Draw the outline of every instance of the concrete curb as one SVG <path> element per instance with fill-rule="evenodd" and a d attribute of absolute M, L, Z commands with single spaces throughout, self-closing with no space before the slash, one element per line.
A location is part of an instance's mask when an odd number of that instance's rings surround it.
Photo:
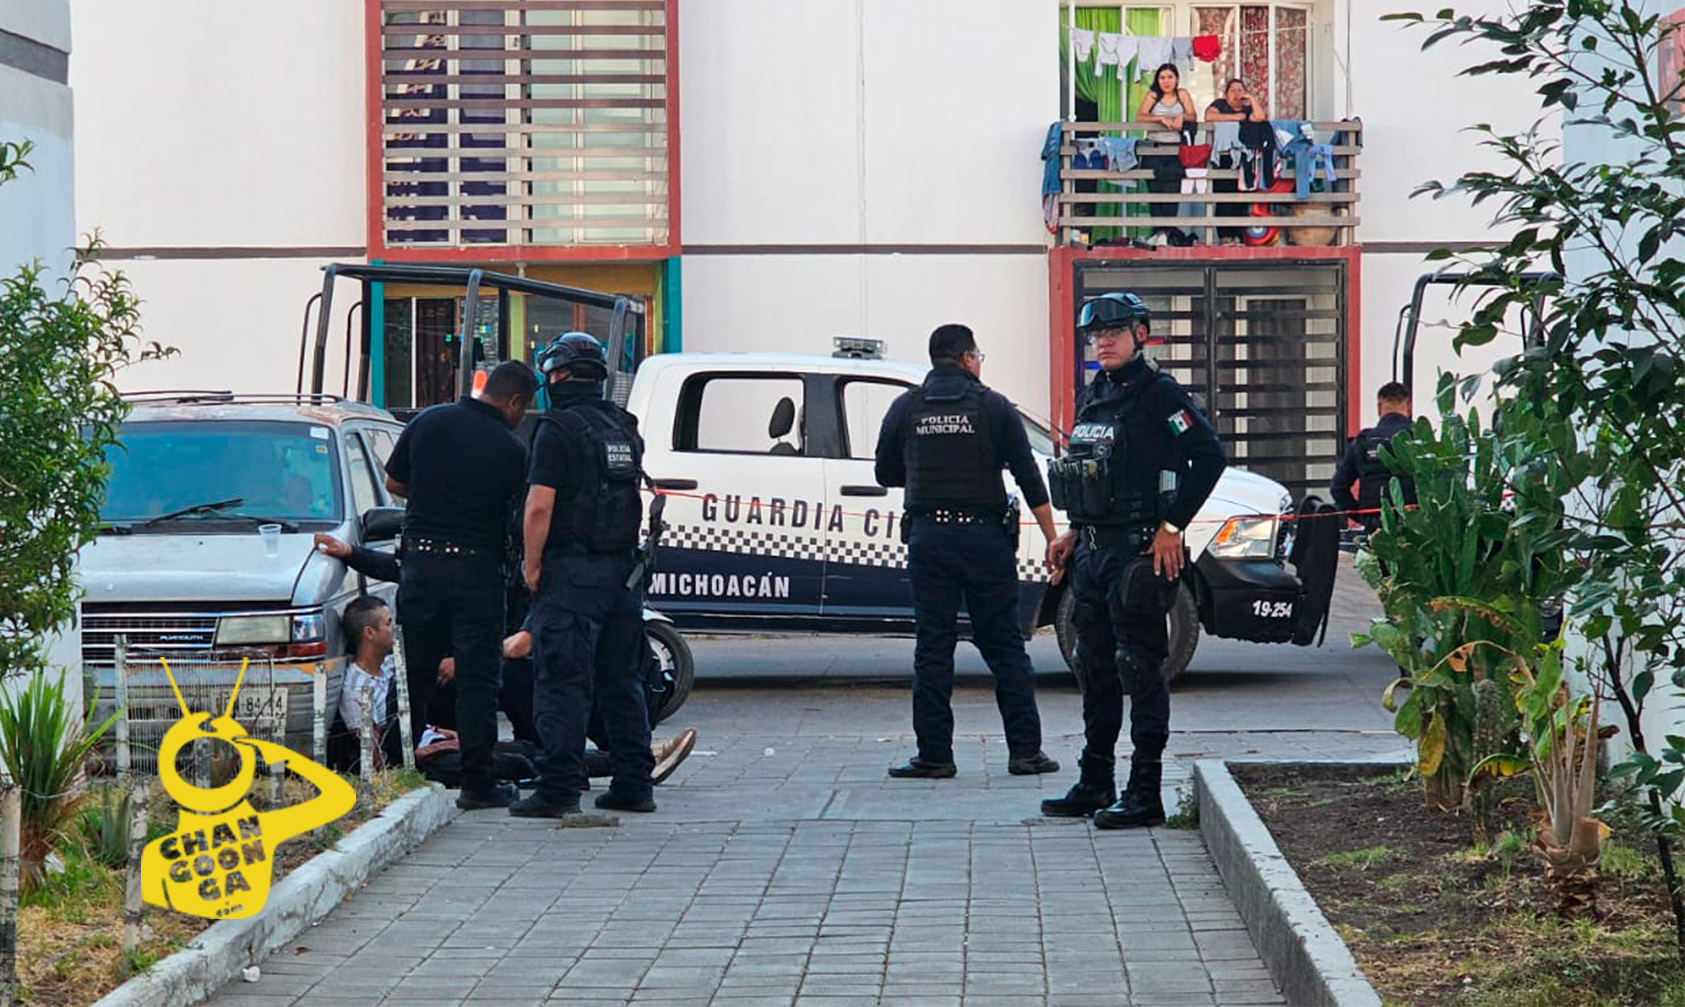
<path fill-rule="evenodd" d="M 128 981 L 98 1001 L 93 1007 L 154 1007 L 159 1004 L 197 1005 L 231 980 L 318 921 L 373 874 L 412 849 L 451 818 L 454 811 L 454 793 L 432 783 L 399 798 L 338 843 L 288 874 L 272 890 L 265 908 L 253 918 L 216 922 L 181 950 Z"/>
<path fill-rule="evenodd" d="M 1229 893 L 1287 1004 L 1338 1007 L 1382 1007 L 1382 1000 L 1358 967 L 1350 951 L 1306 889 L 1229 771 L 1228 764 L 1220 760 L 1199 760 L 1195 766 L 1195 785 L 1198 801 L 1200 830 Z M 1349 765 L 1367 760 L 1350 760 L 1326 765 Z M 1376 761 L 1375 765 L 1398 765 L 1393 760 Z"/>

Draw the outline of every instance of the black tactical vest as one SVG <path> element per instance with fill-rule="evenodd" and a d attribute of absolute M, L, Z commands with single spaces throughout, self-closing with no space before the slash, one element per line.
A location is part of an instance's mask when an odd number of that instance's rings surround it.
<path fill-rule="evenodd" d="M 943 378 L 912 391 L 913 404 L 907 415 L 902 448 L 907 476 L 905 503 L 908 513 L 919 514 L 939 509 L 955 509 L 976 512 L 999 512 L 1005 505 L 1005 489 L 983 400 L 983 389 L 977 382 L 956 378 Z"/>
<path fill-rule="evenodd" d="M 591 462 L 591 471 L 579 473 L 570 497 L 556 500 L 557 516 L 561 520 L 553 523 L 552 544 L 593 554 L 629 553 L 637 546 L 643 506 L 641 496 L 643 443 L 619 408 L 607 403 L 584 402 L 543 413 L 539 422 L 555 423 L 564 437 L 581 439 L 588 446 L 585 453 Z M 558 530 L 564 536 L 561 542 L 554 542 Z"/>
<path fill-rule="evenodd" d="M 1391 439 L 1372 428 L 1360 433 L 1357 438 L 1358 456 L 1358 501 L 1360 510 L 1372 511 L 1380 507 L 1382 496 L 1394 475 L 1380 457 L 1381 448 Z M 1399 477 L 1406 502 L 1414 502 L 1413 481 L 1406 477 Z M 1379 514 L 1369 514 L 1361 516 L 1365 523 L 1379 524 Z M 1392 436 L 1410 429 L 1407 425 L 1395 432 Z"/>
<path fill-rule="evenodd" d="M 1064 510 L 1071 521 L 1085 525 L 1116 526 L 1137 524 L 1158 520 L 1161 495 L 1155 472 L 1150 485 L 1132 485 L 1129 461 L 1127 431 L 1131 422 L 1139 422 L 1136 408 L 1147 389 L 1159 379 L 1156 365 L 1149 361 L 1150 372 L 1145 378 L 1129 383 L 1119 396 L 1101 399 L 1092 396 L 1081 402 L 1064 457 L 1049 464 L 1049 486 L 1054 506 Z"/>

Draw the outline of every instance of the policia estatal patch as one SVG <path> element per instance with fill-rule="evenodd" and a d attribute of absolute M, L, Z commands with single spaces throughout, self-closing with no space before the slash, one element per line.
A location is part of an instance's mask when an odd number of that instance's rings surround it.
<path fill-rule="evenodd" d="M 1174 435 L 1179 436 L 1192 428 L 1193 422 L 1188 412 L 1184 409 L 1176 412 L 1169 416 L 1167 422 Z"/>

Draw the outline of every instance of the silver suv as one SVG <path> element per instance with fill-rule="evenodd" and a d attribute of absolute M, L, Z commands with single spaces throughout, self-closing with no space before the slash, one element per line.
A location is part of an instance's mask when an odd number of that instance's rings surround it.
<path fill-rule="evenodd" d="M 104 717 L 116 706 L 114 662 L 117 637 L 126 639 L 131 733 L 140 746 L 181 714 L 157 658 L 168 658 L 193 710 L 227 705 L 242 659 L 250 659 L 234 716 L 255 735 L 268 735 L 301 752 L 310 752 L 314 734 L 313 701 L 318 676 L 325 687 L 326 716 L 330 724 L 347 656 L 337 613 L 364 589 L 392 601 L 392 585 L 369 583 L 313 548 L 313 533 L 325 532 L 352 543 L 390 550 L 395 543 L 403 504 L 384 489 L 383 464 L 403 427 L 389 413 L 368 405 L 324 395 L 250 396 L 216 392 L 167 392 L 129 396 L 135 406 L 107 457 L 112 469 L 99 540 L 81 553 L 81 641 L 84 676 Z"/>

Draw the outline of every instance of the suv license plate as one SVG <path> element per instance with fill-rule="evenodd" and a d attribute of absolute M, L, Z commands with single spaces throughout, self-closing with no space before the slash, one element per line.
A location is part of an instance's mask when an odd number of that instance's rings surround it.
<path fill-rule="evenodd" d="M 242 687 L 239 691 L 235 709 L 233 713 L 234 719 L 243 725 L 249 725 L 261 721 L 279 722 L 285 719 L 287 708 L 287 690 L 283 687 Z M 225 692 L 218 695 L 215 708 L 219 713 L 227 709 L 230 694 Z"/>

